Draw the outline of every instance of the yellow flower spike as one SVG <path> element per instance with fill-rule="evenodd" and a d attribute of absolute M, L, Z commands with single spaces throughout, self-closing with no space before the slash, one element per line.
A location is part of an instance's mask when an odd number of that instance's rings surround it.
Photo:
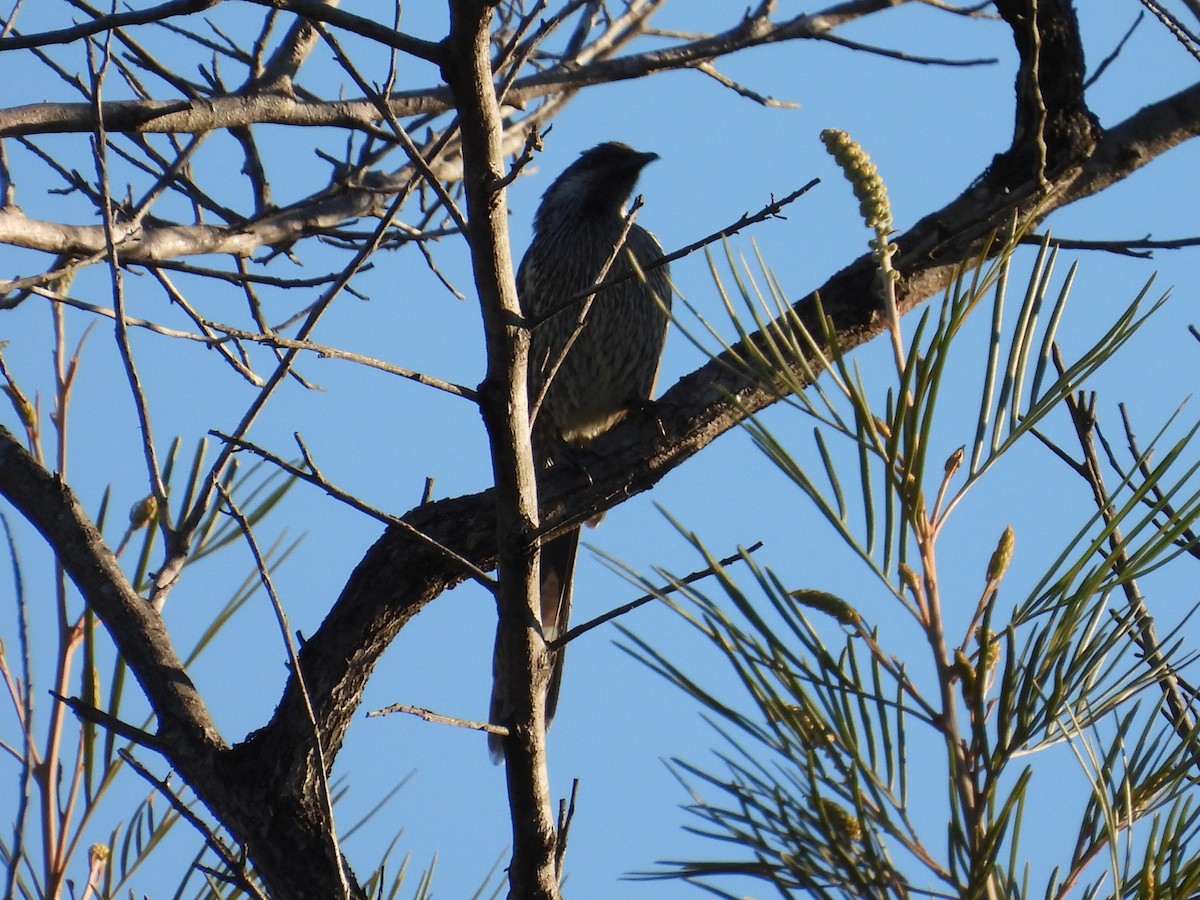
<path fill-rule="evenodd" d="M 876 232 L 878 243 L 873 242 L 876 251 L 888 252 L 887 236 L 892 232 L 893 220 L 886 188 L 875 167 L 866 153 L 846 132 L 835 129 L 825 129 L 819 136 L 851 184 L 865 223 Z"/>
<path fill-rule="evenodd" d="M 827 748 L 836 744 L 836 737 L 828 727 L 800 706 L 793 704 L 781 704 L 782 708 L 793 720 L 796 726 L 810 745 L 822 748 Z"/>
<path fill-rule="evenodd" d="M 845 132 L 834 129 L 825 129 L 820 136 L 822 141 L 852 185 L 864 221 L 874 232 L 874 236 L 869 242 L 872 257 L 876 265 L 875 285 L 882 299 L 893 346 L 897 371 L 903 374 L 907 367 L 906 354 L 899 324 L 896 291 L 900 274 L 893 268 L 892 259 L 898 252 L 897 246 L 889 241 L 893 228 L 893 217 L 885 185 L 877 170 L 863 149 Z M 904 400 L 906 405 L 911 404 L 910 392 L 906 390 Z"/>
<path fill-rule="evenodd" d="M 976 630 L 976 640 L 979 648 L 978 657 L 980 670 L 989 675 L 997 664 L 1000 653 L 1000 643 L 994 631 L 990 629 L 981 628 Z"/>
<path fill-rule="evenodd" d="M 862 828 L 858 819 L 842 806 L 832 801 L 822 798 L 816 798 L 812 807 L 831 823 L 834 829 L 854 841 L 862 841 Z"/>

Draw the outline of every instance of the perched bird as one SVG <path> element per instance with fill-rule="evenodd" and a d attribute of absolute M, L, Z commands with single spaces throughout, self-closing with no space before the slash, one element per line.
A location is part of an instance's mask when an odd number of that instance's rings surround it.
<path fill-rule="evenodd" d="M 587 150 L 549 186 L 535 215 L 533 239 L 518 269 L 517 286 L 523 315 L 534 322 L 528 376 L 535 464 L 540 473 L 615 425 L 631 410 L 643 406 L 651 397 L 666 336 L 671 292 L 667 265 L 642 271 L 663 255 L 659 242 L 636 223 L 625 232 L 626 206 L 642 168 L 659 157 L 609 141 Z M 540 579 L 542 636 L 549 642 L 567 631 L 571 602 L 573 571 L 580 534 L 577 528 L 542 545 Z M 490 720 L 505 725 L 513 712 L 507 694 L 503 644 L 498 634 L 494 660 L 494 678 Z M 546 726 L 554 715 L 561 683 L 565 649 L 554 651 L 546 701 Z M 608 260 L 613 260 L 605 279 L 637 272 L 631 277 L 596 294 L 590 304 L 570 299 L 596 285 Z M 489 734 L 489 748 L 496 763 L 503 757 L 502 738 Z"/>

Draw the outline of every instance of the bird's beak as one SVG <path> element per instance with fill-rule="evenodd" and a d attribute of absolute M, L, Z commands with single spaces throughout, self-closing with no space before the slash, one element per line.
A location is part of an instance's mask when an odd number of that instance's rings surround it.
<path fill-rule="evenodd" d="M 659 159 L 659 154 L 652 152 L 645 152 L 638 155 L 637 167 L 639 169 L 652 162 Z"/>

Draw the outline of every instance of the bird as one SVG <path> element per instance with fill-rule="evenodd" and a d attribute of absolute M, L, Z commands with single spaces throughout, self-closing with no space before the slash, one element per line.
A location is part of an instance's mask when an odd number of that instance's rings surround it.
<path fill-rule="evenodd" d="M 569 464 L 573 448 L 583 447 L 651 399 L 666 339 L 671 299 L 669 267 L 661 263 L 663 249 L 651 233 L 635 223 L 626 229 L 626 208 L 642 169 L 659 156 L 612 140 L 586 150 L 554 180 L 544 194 L 534 218 L 532 240 L 519 266 L 516 279 L 522 316 L 533 324 L 527 376 L 534 462 L 540 476 L 557 464 Z M 577 527 L 542 544 L 540 558 L 541 628 L 547 643 L 567 632 L 572 599 L 573 573 L 581 529 Z M 490 722 L 505 725 L 514 711 L 507 695 L 504 647 L 498 630 L 493 667 L 494 672 Z M 547 728 L 555 712 L 561 685 L 565 648 L 553 650 L 545 707 Z M 611 260 L 605 279 L 630 276 L 596 293 L 592 302 L 571 300 L 595 286 Z M 503 738 L 489 733 L 489 747 L 494 763 L 503 760 Z"/>

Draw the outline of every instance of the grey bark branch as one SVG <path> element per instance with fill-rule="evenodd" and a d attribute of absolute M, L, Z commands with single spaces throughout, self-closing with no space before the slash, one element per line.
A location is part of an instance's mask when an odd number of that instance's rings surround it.
<path fill-rule="evenodd" d="M 109 14 L 75 26 L 48 32 L 16 35 L 0 38 L 0 52 L 69 43 L 94 35 L 139 25 L 164 22 L 169 19 L 197 13 L 218 5 L 224 0 L 171 0 L 156 7 Z M 263 6 L 287 9 L 303 17 L 332 24 L 428 61 L 436 62 L 440 54 L 440 45 L 408 36 L 368 18 L 348 13 L 323 0 L 249 0 Z"/>
<path fill-rule="evenodd" d="M 446 86 L 391 94 L 384 108 L 378 98 L 318 103 L 300 100 L 285 85 L 311 44 L 311 26 L 296 26 L 271 64 L 260 91 L 249 87 L 235 93 L 203 99 L 114 101 L 101 104 L 99 117 L 95 103 L 37 104 L 0 111 L 0 136 L 94 132 L 101 117 L 107 132 L 203 133 L 219 129 L 241 130 L 257 123 L 377 130 L 382 121 L 449 111 L 454 103 Z M 524 142 L 526 133 L 548 119 L 582 87 L 696 65 L 754 45 L 821 36 L 837 26 L 894 4 L 885 0 L 858 0 L 812 15 L 804 15 L 773 24 L 764 13 L 743 18 L 738 25 L 722 33 L 659 50 L 612 58 L 638 31 L 619 22 L 575 57 L 548 71 L 514 81 L 505 91 L 504 102 L 519 108 L 543 96 L 549 99 L 527 117 L 505 123 L 505 151 L 512 152 Z M 386 194 L 400 192 L 411 179 L 410 167 L 389 175 L 373 173 L 363 181 L 330 185 L 327 189 L 285 209 L 267 211 L 227 225 L 143 223 L 121 235 L 120 252 L 125 262 L 150 262 L 204 254 L 226 254 L 245 258 L 264 248 L 286 247 L 305 237 L 326 232 L 349 220 L 380 214 Z M 104 229 L 97 225 L 76 225 L 28 218 L 17 206 L 0 207 L 0 243 L 74 258 L 101 254 L 104 249 Z M 310 0 L 302 5 L 287 3 L 289 9 L 335 25 L 354 20 L 361 35 L 366 25 L 323 0 Z M 151 21 L 189 9 L 197 0 L 140 11 L 141 20 Z M 439 179 L 454 180 L 460 176 L 460 163 L 452 152 L 432 171 Z M 655 4 L 639 4 L 638 14 L 645 17 Z M 423 58 L 437 58 L 427 47 Z"/>
<path fill-rule="evenodd" d="M 511 897 L 532 900 L 560 900 L 555 856 L 556 836 L 546 756 L 545 725 L 545 685 L 551 668 L 540 628 L 530 626 L 540 605 L 537 486 L 533 465 L 527 385 L 530 333 L 523 325 L 509 243 L 501 117 L 490 61 L 490 5 L 482 0 L 450 0 L 451 30 L 446 44 L 448 57 L 443 73 L 455 96 L 461 131 L 472 266 L 484 322 L 488 370 L 479 391 L 481 411 L 488 434 L 495 482 L 495 533 L 499 626 L 514 672 L 506 673 L 514 694 L 518 685 L 524 688 L 514 699 L 514 719 L 510 726 L 518 740 L 509 740 L 506 769 L 513 840 L 512 858 L 508 870 Z"/>
<path fill-rule="evenodd" d="M 773 23 L 765 18 L 748 18 L 726 32 L 667 48 L 614 58 L 587 59 L 582 65 L 559 66 L 538 74 L 516 79 L 504 96 L 507 103 L 522 107 L 534 100 L 558 92 L 696 66 L 749 47 L 785 41 L 819 38 L 840 25 L 896 4 L 886 0 L 846 3 L 817 14 L 797 16 L 785 22 Z M 368 98 L 320 102 L 302 101 L 286 93 L 273 91 L 235 94 L 198 101 L 113 101 L 104 106 L 104 119 L 109 132 L 199 133 L 216 129 L 259 124 L 361 128 L 377 126 L 383 118 L 375 102 Z M 95 127 L 95 114 L 89 103 L 48 103 L 18 107 L 0 111 L 0 136 L 64 133 L 90 133 Z M 400 118 L 446 112 L 454 105 L 448 88 L 440 86 L 393 93 L 388 99 L 392 115 Z M 316 17 L 334 25 L 332 13 Z M 7 49 L 0 39 L 0 51 Z"/>

